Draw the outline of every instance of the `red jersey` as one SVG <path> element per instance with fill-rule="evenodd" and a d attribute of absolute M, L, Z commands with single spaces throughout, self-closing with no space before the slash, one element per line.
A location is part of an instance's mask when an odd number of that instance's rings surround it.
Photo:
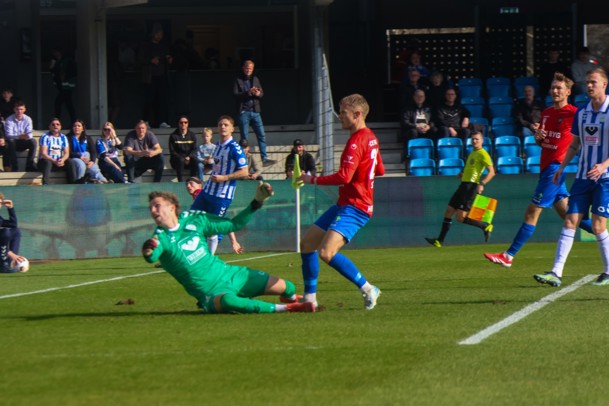
<path fill-rule="evenodd" d="M 543 171 L 547 166 L 553 162 L 562 163 L 572 139 L 571 128 L 577 107 L 569 104 L 559 109 L 555 109 L 553 106 L 546 109 L 542 112 L 540 126 L 543 126 L 548 134 L 541 144 L 542 150 L 540 161 L 540 170 Z"/>
<path fill-rule="evenodd" d="M 365 127 L 352 134 L 347 143 L 340 159 L 340 169 L 334 174 L 315 178 L 318 185 L 340 185 L 338 202 L 339 206 L 351 205 L 372 216 L 373 210 L 373 189 L 375 176 L 383 176 L 385 171 L 380 152 L 379 142 L 375 135 L 369 128 Z"/>

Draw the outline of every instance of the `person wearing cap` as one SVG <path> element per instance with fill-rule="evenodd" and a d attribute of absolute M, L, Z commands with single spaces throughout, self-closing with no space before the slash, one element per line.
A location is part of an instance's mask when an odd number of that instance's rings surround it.
<path fill-rule="evenodd" d="M 254 157 L 250 152 L 250 147 L 248 141 L 244 139 L 239 140 L 239 144 L 243 150 L 246 156 L 248 164 L 248 175 L 242 179 L 249 180 L 263 180 L 262 176 L 257 163 Z"/>
<path fill-rule="evenodd" d="M 295 159 L 295 155 L 298 154 L 299 156 L 299 164 L 301 172 L 312 176 L 316 176 L 316 165 L 315 158 L 309 153 L 305 151 L 305 145 L 301 139 L 296 139 L 293 143 L 293 147 L 290 153 L 287 157 L 285 163 L 285 167 L 286 179 L 290 179 L 293 175 Z"/>

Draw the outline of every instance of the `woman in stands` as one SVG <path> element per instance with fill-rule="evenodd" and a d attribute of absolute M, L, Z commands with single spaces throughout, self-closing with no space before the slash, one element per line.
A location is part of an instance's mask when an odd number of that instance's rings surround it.
<path fill-rule="evenodd" d="M 96 141 L 96 148 L 98 156 L 98 164 L 101 170 L 102 174 L 115 183 L 126 183 L 123 170 L 118 158 L 118 150 L 122 149 L 123 146 L 115 131 L 113 124 L 110 122 L 106 122 L 102 128 L 102 136 Z"/>

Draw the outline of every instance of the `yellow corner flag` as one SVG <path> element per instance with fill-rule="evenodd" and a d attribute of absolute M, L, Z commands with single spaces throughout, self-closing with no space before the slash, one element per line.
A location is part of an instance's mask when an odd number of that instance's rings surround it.
<path fill-rule="evenodd" d="M 474 220 L 482 221 L 491 224 L 496 210 L 497 204 L 497 200 L 495 199 L 480 195 L 476 195 L 476 196 L 471 209 L 467 217 Z"/>
<path fill-rule="evenodd" d="M 299 163 L 299 154 L 295 153 L 294 163 L 294 167 L 291 185 L 294 189 L 298 189 L 302 187 L 304 185 L 304 181 L 298 179 L 301 175 L 301 171 Z"/>

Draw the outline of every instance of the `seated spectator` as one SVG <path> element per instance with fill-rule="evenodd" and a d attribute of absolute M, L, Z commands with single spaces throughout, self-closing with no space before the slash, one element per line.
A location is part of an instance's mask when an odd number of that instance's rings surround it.
<path fill-rule="evenodd" d="M 135 129 L 129 132 L 126 136 L 124 142 L 124 157 L 127 170 L 128 181 L 132 183 L 150 168 L 154 171 L 154 182 L 161 182 L 164 169 L 164 162 L 163 151 L 156 136 L 149 128 L 145 121 L 141 120 L 135 125 Z"/>
<path fill-rule="evenodd" d="M 14 147 L 14 143 L 8 142 L 6 138 L 3 128 L 0 131 L 0 156 L 2 156 L 3 163 L 3 167 L 5 172 L 10 172 L 11 170 L 10 162 L 15 154 Z"/>
<path fill-rule="evenodd" d="M 67 135 L 70 145 L 70 158 L 74 165 L 76 175 L 75 179 L 75 183 L 108 183 L 107 179 L 102 174 L 99 167 L 96 163 L 97 157 L 97 151 L 93 140 L 86 132 L 85 125 L 82 120 L 77 119 L 73 124 L 72 129 Z"/>
<path fill-rule="evenodd" d="M 25 257 L 19 256 L 21 232 L 19 228 L 14 206 L 12 201 L 4 198 L 4 195 L 0 193 L 0 207 L 5 206 L 8 210 L 9 218 L 7 219 L 0 216 L 0 273 L 11 273 L 18 272 L 12 264 L 25 260 Z"/>
<path fill-rule="evenodd" d="M 202 144 L 198 146 L 196 156 L 198 167 L 199 179 L 203 180 L 204 174 L 210 174 L 213 168 L 214 160 L 213 155 L 216 148 L 216 144 L 212 143 L 212 139 L 213 133 L 210 128 L 204 128 L 202 132 Z"/>
<path fill-rule="evenodd" d="M 428 87 L 426 83 L 421 79 L 421 75 L 418 70 L 414 69 L 409 70 L 406 78 L 404 78 L 408 80 L 403 81 L 400 87 L 400 111 L 411 102 L 413 96 L 415 91 L 420 89 L 426 92 L 428 91 Z"/>
<path fill-rule="evenodd" d="M 425 138 L 436 139 L 436 130 L 434 122 L 432 120 L 432 109 L 426 102 L 426 96 L 424 90 L 416 90 L 413 96 L 413 99 L 409 106 L 402 112 L 401 119 L 401 123 L 403 131 L 404 145 L 406 147 L 410 139 L 419 138 Z"/>
<path fill-rule="evenodd" d="M 407 68 L 409 71 L 413 70 L 417 70 L 420 74 L 421 78 L 425 81 L 427 81 L 429 74 L 429 70 L 425 66 L 421 64 L 421 56 L 420 51 L 415 50 L 410 53 L 409 62 Z"/>
<path fill-rule="evenodd" d="M 6 120 L 8 117 L 14 113 L 14 106 L 18 99 L 14 94 L 12 89 L 7 88 L 2 91 L 0 101 L 0 117 L 2 121 Z"/>
<path fill-rule="evenodd" d="M 53 118 L 50 123 L 49 127 L 49 131 L 43 134 L 40 139 L 40 148 L 38 160 L 38 167 L 43 176 L 42 185 L 48 185 L 50 173 L 57 171 L 65 171 L 67 183 L 75 183 L 76 177 L 76 172 L 74 163 L 70 158 L 70 151 L 68 138 L 61 132 L 61 121 L 57 118 Z"/>
<path fill-rule="evenodd" d="M 433 120 L 438 129 L 438 138 L 449 137 L 460 137 L 464 142 L 471 135 L 469 118 L 471 115 L 468 109 L 466 108 L 457 101 L 457 94 L 455 89 L 450 88 L 445 91 L 445 102 L 436 111 Z"/>
<path fill-rule="evenodd" d="M 113 124 L 110 122 L 106 122 L 102 128 L 102 136 L 96 140 L 96 150 L 98 158 L 98 165 L 103 175 L 115 183 L 126 183 L 122 167 L 118 158 L 118 151 L 124 148 L 115 131 Z"/>
<path fill-rule="evenodd" d="M 571 70 L 573 81 L 576 83 L 574 84 L 572 95 L 586 93 L 587 88 L 586 83 L 587 72 L 592 69 L 596 68 L 598 66 L 590 61 L 590 53 L 588 47 L 581 47 L 577 53 L 577 59 L 571 65 Z"/>
<path fill-rule="evenodd" d="M 178 122 L 178 127 L 170 135 L 168 144 L 170 153 L 170 163 L 172 167 L 176 172 L 178 182 L 183 182 L 183 175 L 185 170 L 189 171 L 190 176 L 196 176 L 198 167 L 196 157 L 196 149 L 197 145 L 196 136 L 189 128 L 189 119 L 185 116 L 180 116 Z"/>
<path fill-rule="evenodd" d="M 305 151 L 305 146 L 301 139 L 296 139 L 293 143 L 293 147 L 290 153 L 286 158 L 285 167 L 286 179 L 291 179 L 294 171 L 295 163 L 295 157 L 297 153 L 299 156 L 299 165 L 302 173 L 312 176 L 316 176 L 316 165 L 315 158 L 309 153 Z"/>
<path fill-rule="evenodd" d="M 444 103 L 446 90 L 448 89 L 448 82 L 446 81 L 443 73 L 439 71 L 435 71 L 431 73 L 429 80 L 429 87 L 426 93 L 426 100 L 429 105 L 434 109 L 438 108 Z"/>
<path fill-rule="evenodd" d="M 32 119 L 25 114 L 26 110 L 25 102 L 17 101 L 13 109 L 14 113 L 5 120 L 5 133 L 7 142 L 12 143 L 14 147 L 10 148 L 13 153 L 9 160 L 10 165 L 3 165 L 14 172 L 19 171 L 18 162 L 16 152 L 28 151 L 25 171 L 36 172 L 37 168 L 34 162 L 34 158 L 36 153 L 36 141 L 33 137 L 33 128 Z"/>
<path fill-rule="evenodd" d="M 563 62 L 559 60 L 560 56 L 560 51 L 555 47 L 551 47 L 548 52 L 548 58 L 546 62 L 544 62 L 540 69 L 539 74 L 540 95 L 543 98 L 548 95 L 550 90 L 552 81 L 554 80 L 554 73 L 559 72 L 571 78 L 571 72 L 569 66 Z"/>
<path fill-rule="evenodd" d="M 535 88 L 530 85 L 524 86 L 524 98 L 517 100 L 514 106 L 513 112 L 516 123 L 518 127 L 518 134 L 523 137 L 533 135 L 539 127 L 542 112 L 545 108 L 543 103 L 535 97 Z"/>
<path fill-rule="evenodd" d="M 250 147 L 248 141 L 245 139 L 240 139 L 239 144 L 245 153 L 248 163 L 248 175 L 243 179 L 250 180 L 263 180 L 259 166 L 254 157 L 250 152 Z"/>

